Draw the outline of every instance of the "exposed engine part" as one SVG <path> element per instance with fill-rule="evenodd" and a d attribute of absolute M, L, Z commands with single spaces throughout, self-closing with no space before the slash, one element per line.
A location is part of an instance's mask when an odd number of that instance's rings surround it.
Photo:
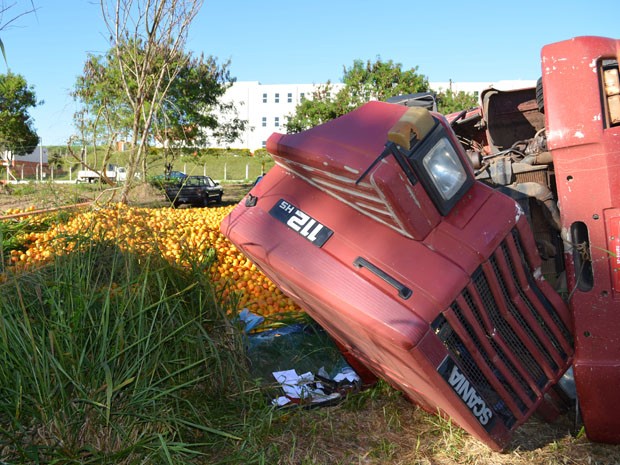
<path fill-rule="evenodd" d="M 542 154 L 548 152 L 545 128 L 543 128 L 536 133 L 532 138 L 525 140 L 519 140 L 512 144 L 511 150 L 516 153 L 521 153 L 523 157 L 522 163 L 537 164 L 549 163 L 552 161 L 540 161 L 538 159 Z M 543 157 L 544 160 L 548 159 L 547 157 Z"/>
<path fill-rule="evenodd" d="M 557 247 L 548 240 L 544 239 L 537 239 L 536 242 L 538 251 L 541 256 L 542 260 L 547 260 L 551 258 L 556 257 L 557 253 Z"/>
<path fill-rule="evenodd" d="M 521 162 L 533 165 L 546 165 L 551 164 L 553 160 L 552 155 L 548 150 L 543 152 L 538 152 L 534 154 L 526 156 Z"/>
<path fill-rule="evenodd" d="M 561 226 L 560 213 L 556 202 L 552 192 L 548 187 L 538 183 L 532 182 L 525 182 L 513 184 L 508 187 L 535 199 L 545 206 L 545 211 L 548 213 L 547 218 L 551 226 L 557 231 L 561 231 Z"/>
<path fill-rule="evenodd" d="M 512 160 L 507 157 L 497 157 L 491 161 L 489 168 L 489 172 L 492 180 L 494 184 L 499 185 L 508 185 L 512 183 L 513 174 L 512 169 Z"/>
<path fill-rule="evenodd" d="M 387 99 L 386 102 L 393 103 L 407 106 L 408 107 L 422 107 L 433 111 L 437 111 L 437 104 L 436 97 L 435 93 L 431 92 L 421 92 L 409 94 L 396 96 Z"/>
<path fill-rule="evenodd" d="M 479 170 L 482 166 L 482 160 L 479 152 L 474 150 L 466 150 L 466 153 L 474 170 Z"/>

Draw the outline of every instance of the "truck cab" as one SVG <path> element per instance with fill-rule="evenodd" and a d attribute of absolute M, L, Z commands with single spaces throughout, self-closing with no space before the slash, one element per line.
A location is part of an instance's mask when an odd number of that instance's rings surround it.
<path fill-rule="evenodd" d="M 276 164 L 222 223 L 222 232 L 332 336 L 345 351 L 428 411 L 443 414 L 496 450 L 504 449 L 515 430 L 536 411 L 551 418 L 568 399 L 557 383 L 572 366 L 586 432 L 595 441 L 620 442 L 618 406 L 606 404 L 620 378 L 617 310 L 618 228 L 618 154 L 620 145 L 617 96 L 618 40 L 584 37 L 546 46 L 542 52 L 542 79 L 540 87 L 504 93 L 491 89 L 483 95 L 481 108 L 446 117 L 423 108 L 372 101 L 344 116 L 298 134 L 273 134 L 266 144 Z"/>

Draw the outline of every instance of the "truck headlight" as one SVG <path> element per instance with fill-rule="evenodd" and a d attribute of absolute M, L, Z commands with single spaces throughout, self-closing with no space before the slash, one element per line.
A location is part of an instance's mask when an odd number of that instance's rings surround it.
<path fill-rule="evenodd" d="M 418 179 L 442 216 L 447 215 L 454 206 L 475 181 L 472 170 L 467 168 L 464 152 L 459 150 L 447 132 L 451 130 L 425 109 L 414 107 L 408 109 L 401 118 L 388 132 L 388 139 L 392 144 L 392 152 L 414 185 Z"/>
<path fill-rule="evenodd" d="M 460 156 L 457 148 L 451 140 L 442 124 L 438 123 L 425 139 L 416 144 L 407 155 L 422 185 L 441 215 L 446 216 L 474 182 L 474 175 L 465 165 L 464 157 Z"/>
<path fill-rule="evenodd" d="M 423 159 L 423 165 L 428 173 L 430 178 L 441 197 L 445 200 L 450 200 L 460 189 L 467 180 L 467 174 L 458 156 L 453 147 L 447 139 L 442 138 L 430 149 L 428 154 Z"/>

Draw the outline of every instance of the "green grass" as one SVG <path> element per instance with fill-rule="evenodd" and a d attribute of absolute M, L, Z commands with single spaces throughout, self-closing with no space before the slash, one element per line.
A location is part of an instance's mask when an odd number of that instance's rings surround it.
<path fill-rule="evenodd" d="M 174 169 L 185 172 L 189 175 L 206 175 L 210 176 L 214 179 L 222 181 L 253 181 L 261 174 L 268 171 L 274 164 L 273 160 L 269 157 L 229 156 L 203 156 L 201 160 L 193 160 L 192 157 L 184 157 L 180 160 L 174 163 Z M 159 167 L 155 164 L 152 169 L 156 172 Z"/>
<path fill-rule="evenodd" d="M 221 423 L 222 415 L 213 413 L 232 396 L 239 395 L 247 378 L 240 335 L 217 300 L 203 270 L 207 263 L 197 264 L 194 270 L 181 270 L 156 257 L 137 257 L 121 251 L 113 243 L 81 243 L 80 251 L 57 259 L 51 264 L 31 272 L 13 275 L 1 286 L 0 315 L 0 461 L 14 463 L 188 463 L 221 442 L 242 440 Z"/>
<path fill-rule="evenodd" d="M 268 155 L 260 153 L 255 156 L 248 156 L 247 153 L 232 149 L 224 155 L 202 154 L 195 156 L 188 154 L 177 157 L 173 163 L 173 170 L 185 172 L 189 175 L 207 175 L 222 182 L 231 181 L 253 181 L 262 173 L 268 171 L 274 164 L 273 159 Z M 164 173 L 164 160 L 159 149 L 152 149 L 149 158 L 147 177 L 157 176 Z M 79 167 L 73 160 L 68 160 L 63 173 L 56 171 L 53 179 L 60 180 L 69 180 L 69 165 L 73 166 L 72 180 L 76 178 Z M 109 163 L 126 166 L 128 154 L 124 152 L 117 152 L 112 154 Z M 94 160 L 91 153 L 89 162 L 94 166 Z"/>

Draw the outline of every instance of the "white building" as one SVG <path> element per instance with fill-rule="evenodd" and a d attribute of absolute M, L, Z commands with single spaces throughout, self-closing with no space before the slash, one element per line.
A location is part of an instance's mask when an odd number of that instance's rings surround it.
<path fill-rule="evenodd" d="M 233 83 L 224 96 L 224 101 L 234 103 L 238 113 L 238 117 L 248 121 L 247 129 L 241 138 L 229 145 L 238 148 L 248 148 L 252 151 L 265 146 L 266 141 L 271 134 L 275 132 L 285 133 L 287 120 L 289 116 L 295 113 L 296 106 L 304 99 L 312 98 L 314 92 L 325 84 L 276 84 L 264 85 L 256 81 L 243 81 Z M 460 83 L 448 82 L 442 82 L 430 83 L 430 87 L 437 92 L 451 89 L 455 92 L 462 91 L 478 95 L 483 90 L 491 85 L 499 89 L 509 89 L 535 86 L 535 81 L 501 81 L 497 82 L 464 82 Z M 345 85 L 341 83 L 331 83 L 333 92 L 337 92 Z M 211 145 L 217 145 L 213 140 Z"/>
<path fill-rule="evenodd" d="M 258 148 L 264 147 L 267 139 L 273 132 L 286 132 L 286 124 L 288 116 L 295 113 L 296 106 L 304 99 L 312 99 L 313 93 L 322 85 L 308 84 L 286 84 L 264 85 L 256 81 L 236 82 L 229 88 L 224 96 L 224 101 L 234 103 L 238 113 L 238 117 L 248 121 L 247 129 L 241 139 L 234 142 L 232 146 L 242 148 L 248 148 L 253 151 Z M 336 93 L 344 84 L 332 84 Z"/>

